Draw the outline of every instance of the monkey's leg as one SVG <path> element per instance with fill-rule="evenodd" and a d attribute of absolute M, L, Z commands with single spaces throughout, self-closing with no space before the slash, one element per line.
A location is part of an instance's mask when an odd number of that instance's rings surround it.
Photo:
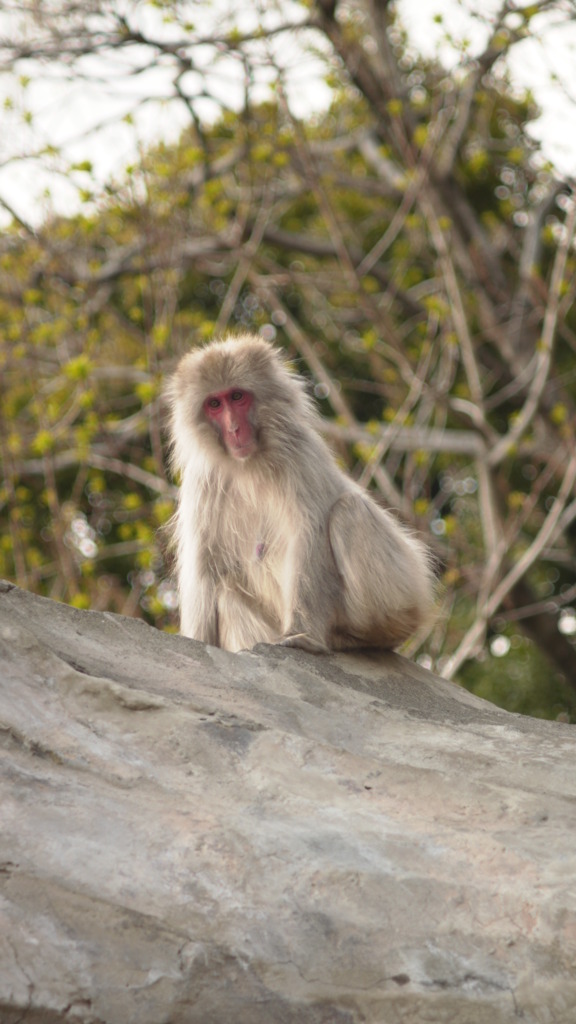
<path fill-rule="evenodd" d="M 329 524 L 330 541 L 336 564 L 343 582 L 343 617 L 338 625 L 342 641 L 335 646 L 348 647 L 372 646 L 387 649 L 398 646 L 419 627 L 430 599 L 430 571 L 422 547 L 391 515 L 357 494 L 351 493 L 341 497 L 332 507 Z"/>

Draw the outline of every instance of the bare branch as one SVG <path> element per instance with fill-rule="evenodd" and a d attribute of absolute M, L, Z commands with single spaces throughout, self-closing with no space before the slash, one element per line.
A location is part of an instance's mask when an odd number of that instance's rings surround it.
<path fill-rule="evenodd" d="M 492 592 L 454 654 L 443 667 L 442 674 L 445 678 L 452 678 L 461 666 L 477 649 L 485 634 L 487 624 L 497 611 L 504 599 L 540 556 L 545 547 L 553 542 L 558 533 L 576 519 L 576 502 L 572 502 L 568 511 L 566 507 L 567 501 L 576 481 L 576 451 L 573 451 L 553 505 L 536 537 L 514 566 Z"/>
<path fill-rule="evenodd" d="M 154 492 L 174 496 L 177 492 L 176 488 L 165 480 L 134 465 L 115 458 L 99 454 L 93 450 L 87 453 L 73 450 L 57 454 L 52 457 L 52 465 L 55 470 L 60 470 L 81 465 L 85 465 L 107 472 L 113 473 L 143 485 Z M 14 470 L 20 477 L 45 475 L 46 468 L 45 459 L 31 459 L 14 464 Z"/>
<path fill-rule="evenodd" d="M 383 425 L 375 432 L 366 429 L 359 425 L 339 424 L 329 421 L 324 421 L 322 430 L 328 436 L 340 441 L 353 442 L 360 442 L 366 445 L 373 445 L 382 441 L 391 450 L 401 452 L 427 451 L 437 453 L 442 452 L 470 457 L 485 456 L 484 442 L 479 436 L 467 431 L 448 430 L 431 428 L 405 427 Z"/>
<path fill-rule="evenodd" d="M 273 204 L 273 199 L 271 194 L 262 204 L 258 213 L 249 239 L 242 247 L 234 275 L 223 302 L 214 329 L 216 335 L 220 334 L 227 324 L 232 313 L 243 285 L 249 273 L 251 265 L 262 242 Z"/>
<path fill-rule="evenodd" d="M 548 302 L 545 313 L 542 335 L 535 357 L 534 375 L 524 404 L 514 421 L 510 429 L 493 448 L 489 455 L 489 464 L 493 467 L 499 464 L 515 447 L 532 422 L 538 408 L 550 371 L 562 284 L 564 277 L 566 265 L 576 226 L 576 199 L 573 199 L 556 256 L 551 276 Z"/>

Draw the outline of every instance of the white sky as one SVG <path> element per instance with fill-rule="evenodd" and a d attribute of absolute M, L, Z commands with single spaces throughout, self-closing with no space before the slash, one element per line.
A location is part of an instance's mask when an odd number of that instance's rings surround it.
<path fill-rule="evenodd" d="M 91 65 L 95 80 L 90 84 L 77 80 L 67 81 L 58 67 L 43 68 L 42 76 L 23 89 L 14 82 L 0 81 L 0 99 L 9 94 L 17 102 L 15 111 L 3 110 L 0 138 L 0 193 L 26 221 L 37 222 L 52 204 L 64 215 L 77 209 L 77 192 L 58 171 L 58 158 L 51 159 L 52 172 L 46 171 L 47 160 L 10 162 L 15 154 L 36 152 L 45 144 L 64 148 L 67 156 L 77 162 L 91 160 L 100 184 L 120 173 L 138 157 L 138 147 L 158 139 L 174 140 L 189 121 L 189 115 L 180 103 L 149 102 L 136 118 L 136 130 L 122 122 L 122 117 L 143 95 L 152 99 L 166 95 L 170 72 L 160 67 L 127 81 L 125 57 L 120 64 Z M 546 154 L 563 174 L 576 176 L 576 22 L 556 30 L 548 17 L 542 16 L 531 25 L 538 30 L 537 37 L 515 45 L 511 62 L 513 78 L 520 86 L 531 88 L 543 112 L 532 133 L 541 140 Z M 438 51 L 447 67 L 458 62 L 457 51 L 441 41 L 448 27 L 456 42 L 467 39 L 466 51 L 471 57 L 483 50 L 488 30 L 484 22 L 502 2 L 495 0 L 397 0 L 400 14 L 415 48 L 429 56 Z M 300 113 L 323 108 L 329 93 L 318 77 L 318 65 L 283 41 L 277 55 L 289 66 L 293 107 Z M 213 53 L 205 52 L 204 57 L 211 76 L 211 88 L 216 87 L 223 101 L 241 94 L 241 68 L 228 62 L 214 64 Z M 202 8 L 208 32 L 216 11 L 221 25 L 224 0 Z M 30 128 L 22 124 L 19 105 L 32 110 L 35 118 Z M 78 171 L 76 182 L 89 188 L 89 176 Z M 245 6 L 246 17 L 256 14 L 258 0 L 252 0 L 252 8 Z M 264 89 L 267 75 L 264 63 L 260 73 L 260 89 Z M 190 76 L 186 86 L 201 85 L 201 76 Z M 238 21 L 238 4 L 230 1 L 234 19 Z M 265 5 L 264 18 L 274 17 L 271 7 Z M 49 201 L 41 196 L 48 186 L 53 196 Z M 3 16 L 0 12 L 0 30 L 6 31 Z M 438 25 L 433 18 L 442 13 L 443 23 Z M 92 129 L 99 124 L 106 125 L 95 134 Z M 203 113 L 214 113 L 206 102 Z"/>

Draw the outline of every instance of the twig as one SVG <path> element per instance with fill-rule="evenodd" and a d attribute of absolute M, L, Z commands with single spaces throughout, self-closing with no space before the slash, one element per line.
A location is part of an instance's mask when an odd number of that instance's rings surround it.
<path fill-rule="evenodd" d="M 569 253 L 576 225 L 576 200 L 573 199 L 562 238 L 558 247 L 551 276 L 548 301 L 545 313 L 541 340 L 537 348 L 534 376 L 525 403 L 515 419 L 511 429 L 502 437 L 489 454 L 488 459 L 491 467 L 497 466 L 516 446 L 519 440 L 529 427 L 537 411 L 550 370 L 557 323 L 561 289 Z"/>
<path fill-rule="evenodd" d="M 452 678 L 461 666 L 474 652 L 483 638 L 488 623 L 506 596 L 539 557 L 543 549 L 564 529 L 576 518 L 576 500 L 569 505 L 570 512 L 567 516 L 566 503 L 576 480 L 576 450 L 571 457 L 555 500 L 539 532 L 531 544 L 496 588 L 486 602 L 483 610 L 476 618 L 454 654 L 443 667 L 442 674 L 445 678 Z"/>

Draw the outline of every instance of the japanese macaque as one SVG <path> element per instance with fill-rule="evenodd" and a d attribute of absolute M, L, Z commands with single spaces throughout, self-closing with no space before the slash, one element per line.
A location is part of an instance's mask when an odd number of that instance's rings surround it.
<path fill-rule="evenodd" d="M 306 382 L 287 367 L 278 351 L 258 336 L 244 335 L 215 341 L 184 356 L 169 384 L 174 468 L 181 473 L 181 490 L 174 525 L 182 634 L 235 652 L 261 642 L 282 644 L 316 652 L 362 648 L 395 648 L 428 620 L 434 603 L 433 573 L 428 552 L 414 536 L 339 469 L 320 435 L 320 420 L 306 391 Z"/>

